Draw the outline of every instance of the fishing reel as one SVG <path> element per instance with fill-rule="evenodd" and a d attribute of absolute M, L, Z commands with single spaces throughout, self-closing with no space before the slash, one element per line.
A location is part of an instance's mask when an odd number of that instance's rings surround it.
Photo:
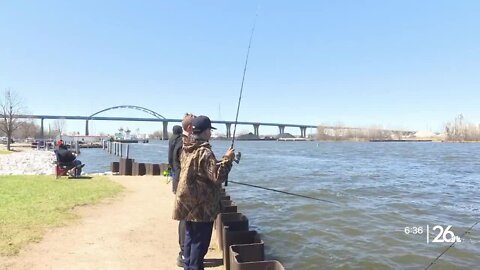
<path fill-rule="evenodd" d="M 241 152 L 237 152 L 235 155 L 234 159 L 233 161 L 238 164 L 239 164 L 239 163 L 241 159 Z"/>
<path fill-rule="evenodd" d="M 235 156 L 233 160 L 235 163 L 239 164 L 239 163 L 241 159 L 241 152 L 236 152 Z M 228 175 L 224 185 L 227 186 L 228 186 Z"/>

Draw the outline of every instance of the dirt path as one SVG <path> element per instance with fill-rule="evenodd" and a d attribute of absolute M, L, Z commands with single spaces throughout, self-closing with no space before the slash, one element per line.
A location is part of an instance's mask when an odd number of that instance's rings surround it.
<path fill-rule="evenodd" d="M 0 257 L 0 269 L 103 269 L 121 270 L 126 269 L 144 269 L 175 270 L 182 269 L 176 266 L 176 258 L 178 254 L 178 223 L 171 218 L 174 197 L 171 191 L 171 185 L 166 185 L 163 177 L 130 177 L 116 176 L 111 178 L 126 187 L 126 191 L 117 198 L 92 206 L 82 207 L 77 210 L 81 217 L 79 221 L 66 227 L 51 229 L 39 243 L 33 243 L 25 248 L 16 256 Z M 213 263 L 218 265 L 222 257 L 218 249 L 212 248 L 206 258 L 212 258 Z M 223 269 L 223 266 L 215 266 L 208 269 Z M 213 238 L 212 247 L 215 242 Z"/>

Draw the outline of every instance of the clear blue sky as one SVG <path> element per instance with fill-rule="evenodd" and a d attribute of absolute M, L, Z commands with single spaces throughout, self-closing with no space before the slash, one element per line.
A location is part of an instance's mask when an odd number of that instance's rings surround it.
<path fill-rule="evenodd" d="M 343 124 L 347 126 L 381 125 L 388 128 L 440 131 L 442 125 L 461 113 L 471 122 L 480 123 L 480 66 L 480 1 L 356 1 L 283 1 L 263 0 L 261 4 L 251 51 L 239 120 L 309 124 Z M 208 115 L 213 119 L 234 120 L 244 62 L 250 32 L 259 1 L 0 1 L 0 90 L 10 88 L 22 96 L 31 114 L 88 115 L 111 106 L 127 104 L 142 106 L 154 110 L 168 118 L 181 118 L 185 112 Z M 121 126 L 148 132 L 162 127 L 135 123 L 109 123 L 96 121 L 91 128 L 97 132 L 114 130 Z M 116 110 L 101 115 L 147 117 L 145 113 L 128 110 Z M 67 131 L 83 130 L 83 122 L 67 121 Z M 260 127 L 260 133 L 272 130 Z M 254 130 L 250 126 L 238 130 Z"/>

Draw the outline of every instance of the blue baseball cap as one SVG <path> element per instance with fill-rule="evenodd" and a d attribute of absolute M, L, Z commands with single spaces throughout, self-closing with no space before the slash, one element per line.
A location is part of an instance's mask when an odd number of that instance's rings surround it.
<path fill-rule="evenodd" d="M 192 122 L 193 133 L 200 133 L 207 129 L 217 129 L 211 126 L 211 120 L 206 116 L 201 115 L 193 119 Z"/>

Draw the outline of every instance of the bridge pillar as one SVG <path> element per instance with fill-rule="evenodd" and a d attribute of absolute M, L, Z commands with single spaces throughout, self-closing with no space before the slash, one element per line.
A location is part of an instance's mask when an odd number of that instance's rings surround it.
<path fill-rule="evenodd" d="M 89 136 L 89 120 L 86 120 L 85 133 L 86 136 Z"/>
<path fill-rule="evenodd" d="M 281 134 L 285 133 L 285 126 L 280 125 L 278 126 L 279 128 L 279 134 Z"/>
<path fill-rule="evenodd" d="M 300 137 L 302 138 L 306 138 L 306 127 L 300 127 Z"/>
<path fill-rule="evenodd" d="M 41 118 L 40 134 L 40 139 L 44 139 L 44 118 Z"/>
<path fill-rule="evenodd" d="M 226 123 L 226 138 L 229 139 L 231 138 L 231 123 Z"/>
<path fill-rule="evenodd" d="M 166 121 L 163 122 L 163 127 L 162 140 L 168 140 L 168 122 Z"/>
<path fill-rule="evenodd" d="M 254 135 L 259 136 L 259 124 L 255 124 L 253 125 L 254 129 Z"/>

